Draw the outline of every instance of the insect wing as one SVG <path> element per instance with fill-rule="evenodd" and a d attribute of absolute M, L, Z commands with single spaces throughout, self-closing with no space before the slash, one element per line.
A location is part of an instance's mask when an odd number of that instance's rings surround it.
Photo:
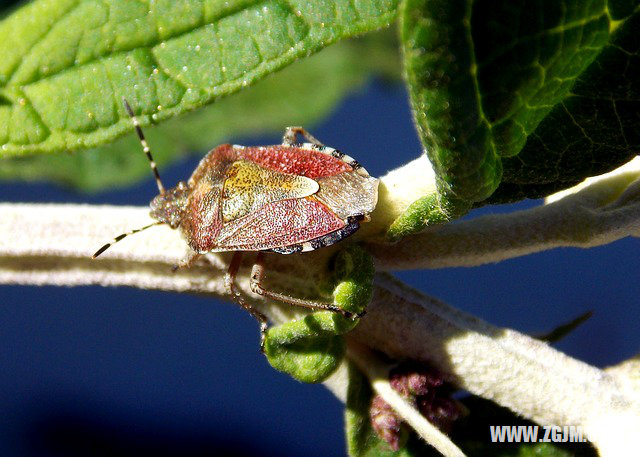
<path fill-rule="evenodd" d="M 299 244 L 325 235 L 343 228 L 347 224 L 314 197 L 286 200 L 268 204 L 243 218 L 225 224 L 219 234 L 217 250 L 265 250 Z"/>
<path fill-rule="evenodd" d="M 235 162 L 227 169 L 222 196 L 222 215 L 224 223 L 246 216 L 264 206 L 277 201 L 303 198 L 315 194 L 319 189 L 318 183 L 312 179 L 302 176 L 286 174 L 268 169 L 249 161 L 240 160 Z"/>
<path fill-rule="evenodd" d="M 375 208 L 377 201 L 378 179 L 371 177 L 364 168 L 351 158 L 330 147 L 320 147 L 310 144 L 293 146 L 245 147 L 233 146 L 237 155 L 272 170 L 312 178 L 319 184 L 319 191 L 315 194 L 316 198 L 345 221 L 350 217 L 368 216 Z"/>

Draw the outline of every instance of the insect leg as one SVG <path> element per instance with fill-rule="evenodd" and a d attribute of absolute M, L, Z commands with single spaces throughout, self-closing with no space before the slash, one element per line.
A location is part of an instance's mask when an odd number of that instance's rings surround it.
<path fill-rule="evenodd" d="M 291 146 L 297 144 L 297 135 L 301 135 L 311 143 L 320 146 L 326 146 L 307 131 L 302 127 L 287 127 L 284 134 L 282 144 L 284 145 Z"/>
<path fill-rule="evenodd" d="M 261 335 L 260 342 L 260 348 L 263 353 L 264 351 L 267 326 L 268 321 L 266 316 L 247 303 L 237 289 L 235 284 L 235 280 L 242 260 L 242 251 L 235 251 L 228 270 L 225 276 L 225 286 L 236 302 L 238 304 L 252 315 L 260 324 L 260 331 Z"/>
<path fill-rule="evenodd" d="M 194 252 L 191 252 L 186 258 L 181 260 L 178 264 L 172 266 L 172 272 L 175 272 L 180 269 L 190 268 L 202 255 L 202 254 Z"/>
<path fill-rule="evenodd" d="M 297 298 L 267 290 L 262 286 L 262 282 L 265 273 L 264 256 L 264 252 L 260 251 L 257 256 L 251 273 L 250 282 L 251 289 L 254 293 L 285 303 L 318 311 L 325 310 L 336 312 L 350 319 L 361 317 L 332 304 L 318 302 Z"/>

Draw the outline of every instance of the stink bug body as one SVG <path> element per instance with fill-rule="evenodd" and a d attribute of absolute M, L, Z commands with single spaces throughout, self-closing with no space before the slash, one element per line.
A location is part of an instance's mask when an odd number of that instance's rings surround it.
<path fill-rule="evenodd" d="M 286 254 L 308 251 L 333 244 L 354 233 L 374 209 L 377 202 L 378 180 L 372 177 L 352 158 L 324 145 L 300 127 L 287 127 L 281 145 L 250 147 L 226 144 L 216 147 L 204 157 L 188 181 L 166 190 L 163 185 L 144 136 L 129 104 L 123 100 L 126 109 L 131 118 L 156 178 L 159 194 L 152 200 L 150 216 L 157 221 L 143 228 L 120 235 L 97 251 L 94 258 L 127 235 L 138 232 L 154 225 L 165 224 L 181 231 L 193 253 L 178 266 L 187 267 L 206 252 L 235 251 L 225 282 L 234 299 L 260 321 L 263 341 L 268 319 L 243 299 L 236 289 L 234 281 L 239 268 L 243 251 L 259 251 L 251 276 L 251 289 L 255 293 L 299 306 L 335 311 L 350 316 L 350 314 L 330 304 L 311 302 L 266 290 L 260 285 L 264 274 L 264 251 Z M 305 137 L 309 143 L 297 143 L 297 135 Z"/>

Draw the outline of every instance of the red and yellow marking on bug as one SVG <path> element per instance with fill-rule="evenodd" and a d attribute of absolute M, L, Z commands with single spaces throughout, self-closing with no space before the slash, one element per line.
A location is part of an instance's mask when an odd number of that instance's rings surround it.
<path fill-rule="evenodd" d="M 329 304 L 312 302 L 265 290 L 261 285 L 264 274 L 264 251 L 286 254 L 309 251 L 334 244 L 355 232 L 363 221 L 367 221 L 377 202 L 378 179 L 372 177 L 352 158 L 324 145 L 300 127 L 287 127 L 281 145 L 250 147 L 226 144 L 216 147 L 205 156 L 187 182 L 179 182 L 175 187 L 165 190 L 141 129 L 129 104 L 123 99 L 126 109 L 132 120 L 157 182 L 159 193 L 152 201 L 150 216 L 157 221 L 142 228 L 120 235 L 97 251 L 94 258 L 125 237 L 154 225 L 165 224 L 180 230 L 192 251 L 191 255 L 181 263 L 179 267 L 187 267 L 203 254 L 210 252 L 235 251 L 224 282 L 236 301 L 260 321 L 263 343 L 267 324 L 267 318 L 245 301 L 234 286 L 243 251 L 259 251 L 251 276 L 252 292 L 284 302 L 313 309 L 331 310 L 349 316 L 348 312 Z M 297 135 L 305 137 L 309 143 L 297 143 Z"/>

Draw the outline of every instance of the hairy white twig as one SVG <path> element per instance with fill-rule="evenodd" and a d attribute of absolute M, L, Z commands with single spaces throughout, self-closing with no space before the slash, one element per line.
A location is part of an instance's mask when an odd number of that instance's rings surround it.
<path fill-rule="evenodd" d="M 366 316 L 352 334 L 352 338 L 394 357 L 430 361 L 443 371 L 454 375 L 461 386 L 471 392 L 493 400 L 541 424 L 582 425 L 604 455 L 621 455 L 619 450 L 631 445 L 640 426 L 640 401 L 637 381 L 629 381 L 628 370 L 600 370 L 566 356 L 543 343 L 511 330 L 497 328 L 406 287 L 385 274 L 377 274 L 373 300 Z M 177 232 L 165 227 L 155 227 L 122 241 L 96 260 L 90 260 L 91 254 L 112 236 L 149 223 L 147 209 L 109 206 L 0 204 L 0 283 L 70 285 L 99 284 L 107 286 L 121 285 L 224 296 L 223 276 L 228 260 L 224 254 L 209 256 L 210 265 L 198 265 L 174 274 L 169 268 L 185 255 L 185 244 Z M 407 268 L 481 264 L 557 246 L 592 246 L 640 232 L 640 171 L 636 160 L 624 170 L 594 180 L 562 198 L 537 209 L 461 222 L 409 238 L 392 247 L 369 243 L 379 269 Z M 275 287 L 286 289 L 307 288 L 310 280 L 299 272 L 302 267 L 313 273 L 313 255 L 320 259 L 327 256 L 323 250 L 301 256 L 274 256 L 269 260 L 279 265 L 270 279 Z M 345 399 L 346 379 L 340 372 L 330 380 L 332 390 Z M 382 193 L 383 205 L 393 212 L 396 204 L 412 198 Z M 278 324 L 291 317 L 289 312 L 270 307 L 264 311 Z M 401 194 L 404 188 L 401 177 L 404 168 L 394 172 L 397 185 L 385 187 Z M 248 292 L 248 276 L 243 269 L 239 284 Z"/>
<path fill-rule="evenodd" d="M 459 385 L 470 392 L 495 401 L 542 425 L 582 425 L 589 437 L 605 455 L 623 455 L 620 451 L 631 445 L 636 430 L 640 430 L 640 400 L 617 379 L 603 371 L 562 354 L 545 343 L 509 329 L 498 328 L 410 288 L 387 274 L 379 274 L 376 279 L 374 298 L 368 309 L 368 314 L 350 335 L 362 343 L 382 351 L 396 359 L 413 359 L 429 361 L 441 370 L 454 375 Z"/>
<path fill-rule="evenodd" d="M 369 248 L 377 260 L 377 269 L 392 270 L 422 268 L 437 268 L 481 265 L 559 247 L 578 247 L 587 248 L 609 243 L 627 236 L 640 236 L 640 156 L 621 167 L 604 175 L 587 179 L 584 183 L 548 198 L 547 204 L 533 209 L 506 214 L 485 216 L 431 228 L 420 234 L 408 237 L 393 245 L 370 243 Z"/>

